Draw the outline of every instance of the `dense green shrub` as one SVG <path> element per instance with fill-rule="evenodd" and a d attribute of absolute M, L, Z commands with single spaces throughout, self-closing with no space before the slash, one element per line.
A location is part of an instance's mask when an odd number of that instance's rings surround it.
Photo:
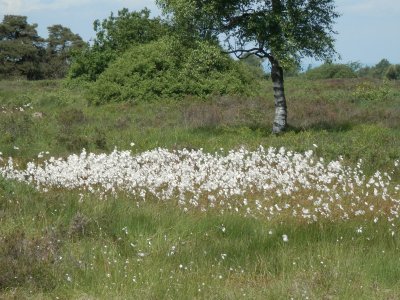
<path fill-rule="evenodd" d="M 375 65 L 373 66 L 367 66 L 360 68 L 357 72 L 358 76 L 361 77 L 374 78 L 379 79 L 383 79 L 391 65 L 391 64 L 387 59 L 383 59 Z"/>
<path fill-rule="evenodd" d="M 69 79 L 79 80 L 84 82 L 87 81 L 95 81 L 99 75 L 105 70 L 111 61 L 115 60 L 117 53 L 110 50 L 99 51 L 92 48 L 86 48 L 78 55 L 74 59 L 74 61 L 69 70 L 68 75 Z M 72 81 L 68 82 L 71 83 Z"/>
<path fill-rule="evenodd" d="M 135 46 L 128 50 L 107 69 L 92 86 L 89 97 L 91 103 L 100 104 L 110 102 L 148 100 L 164 98 L 180 98 L 186 95 L 204 96 L 211 94 L 251 94 L 257 87 L 260 77 L 254 74 L 243 64 L 235 61 L 227 55 L 222 53 L 220 47 L 204 41 L 199 41 L 188 47 L 176 39 L 169 37 L 151 43 Z"/>
<path fill-rule="evenodd" d="M 354 71 L 350 66 L 342 64 L 336 64 L 326 63 L 320 66 L 309 70 L 305 73 L 306 77 L 307 78 L 313 80 L 323 79 L 342 78 L 353 78 L 357 77 L 356 73 Z"/>
<path fill-rule="evenodd" d="M 383 59 L 371 68 L 371 75 L 373 78 L 377 78 L 382 79 L 385 75 L 388 69 L 391 65 L 389 61 L 387 59 Z"/>
<path fill-rule="evenodd" d="M 400 78 L 400 65 L 398 64 L 396 65 L 391 65 L 388 69 L 385 75 L 387 79 L 392 80 L 399 80 Z"/>
<path fill-rule="evenodd" d="M 150 10 L 146 9 L 131 12 L 125 8 L 117 12 L 116 16 L 112 13 L 108 18 L 101 21 L 97 19 L 94 23 L 94 28 L 96 35 L 92 46 L 86 48 L 74 57 L 74 61 L 70 69 L 69 74 L 69 79 L 79 79 L 85 81 L 95 81 L 98 77 L 108 66 L 112 62 L 120 55 L 133 45 L 138 45 L 147 43 L 156 40 L 165 35 L 169 29 L 168 25 L 159 18 L 150 18 Z"/>

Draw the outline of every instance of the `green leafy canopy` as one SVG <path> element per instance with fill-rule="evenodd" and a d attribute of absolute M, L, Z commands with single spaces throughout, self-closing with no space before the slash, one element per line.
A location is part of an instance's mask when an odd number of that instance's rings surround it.
<path fill-rule="evenodd" d="M 36 24 L 28 24 L 26 16 L 5 15 L 3 20 L 0 24 L 0 77 L 3 76 L 9 78 L 24 76 L 31 80 L 40 77 L 37 66 L 40 56 L 41 44 L 44 40 L 39 37 L 36 30 L 37 26 Z"/>
<path fill-rule="evenodd" d="M 165 13 L 177 24 L 185 28 L 192 28 L 191 33 L 196 34 L 207 32 L 209 36 L 224 36 L 226 49 L 239 56 L 250 53 L 263 57 L 272 56 L 282 63 L 289 62 L 297 62 L 303 57 L 307 56 L 325 60 L 335 55 L 333 34 L 335 33 L 333 29 L 334 20 L 340 15 L 335 11 L 334 0 L 211 0 L 207 1 L 201 0 L 156 0 Z"/>
<path fill-rule="evenodd" d="M 97 19 L 94 23 L 94 29 L 96 33 L 96 37 L 91 47 L 87 47 L 81 54 L 77 56 L 70 70 L 69 77 L 73 79 L 78 78 L 90 81 L 95 81 L 102 72 L 120 55 L 134 45 L 139 45 L 151 42 L 167 34 L 169 30 L 168 25 L 159 18 L 150 18 L 150 11 L 146 8 L 139 11 L 130 12 L 128 9 L 124 8 L 115 15 L 113 13 L 107 18 L 101 21 Z"/>
<path fill-rule="evenodd" d="M 92 103 L 99 104 L 110 102 L 167 99 L 178 99 L 188 95 L 192 95 L 201 97 L 212 94 L 251 94 L 255 90 L 259 90 L 259 83 L 261 79 L 259 72 L 253 72 L 251 68 L 235 61 L 221 51 L 220 47 L 206 41 L 196 41 L 189 47 L 176 37 L 169 36 L 153 42 L 132 47 L 108 67 L 99 77 L 90 90 L 89 97 Z"/>

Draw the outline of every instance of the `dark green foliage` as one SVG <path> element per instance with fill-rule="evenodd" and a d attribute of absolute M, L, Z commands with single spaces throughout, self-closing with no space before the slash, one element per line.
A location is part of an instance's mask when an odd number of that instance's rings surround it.
<path fill-rule="evenodd" d="M 321 79 L 349 78 L 353 78 L 357 77 L 357 75 L 350 66 L 342 64 L 338 64 L 326 63 L 322 65 L 313 69 L 309 70 L 305 73 L 306 78 L 314 80 Z"/>
<path fill-rule="evenodd" d="M 335 53 L 333 47 L 333 22 L 339 16 L 332 0 L 318 1 L 270 1 L 242 0 L 226 1 L 214 0 L 210 1 L 196 0 L 192 1 L 180 0 L 158 0 L 157 2 L 164 12 L 172 15 L 173 22 L 182 32 L 187 31 L 191 32 L 194 37 L 203 36 L 215 37 L 222 33 L 228 37 L 229 50 L 235 51 L 239 55 L 247 53 L 254 53 L 267 58 L 271 55 L 283 64 L 290 61 L 297 61 L 304 56 L 311 56 L 321 59 L 329 58 Z"/>
<path fill-rule="evenodd" d="M 359 77 L 365 77 L 379 79 L 383 79 L 387 73 L 388 70 L 391 65 L 389 61 L 386 59 L 382 59 L 381 61 L 374 66 L 370 67 L 368 66 L 361 68 L 357 71 Z"/>
<path fill-rule="evenodd" d="M 380 62 L 375 65 L 372 69 L 372 77 L 377 78 L 383 78 L 384 76 L 391 64 L 390 63 L 387 59 L 382 59 Z"/>
<path fill-rule="evenodd" d="M 118 51 L 122 51 L 126 50 L 132 46 L 132 44 L 145 44 L 161 37 L 168 32 L 168 26 L 159 18 L 150 18 L 150 11 L 146 8 L 139 11 L 130 12 L 126 7 L 118 12 L 116 17 L 112 12 L 108 19 L 104 19 L 101 23 L 98 19 L 94 23 L 94 29 L 96 32 L 96 38 L 93 43 L 100 48 L 105 49 L 112 49 Z"/>
<path fill-rule="evenodd" d="M 94 23 L 94 28 L 96 35 L 93 46 L 87 48 L 80 54 L 75 57 L 74 63 L 71 68 L 69 75 L 70 79 L 79 78 L 84 80 L 93 81 L 106 69 L 109 64 L 130 47 L 134 45 L 144 44 L 155 40 L 165 35 L 169 30 L 167 25 L 159 18 L 150 18 L 150 10 L 146 9 L 139 11 L 130 12 L 125 8 L 118 12 L 116 17 L 112 12 L 110 17 L 102 21 L 96 20 Z"/>
<path fill-rule="evenodd" d="M 396 65 L 391 65 L 387 70 L 385 75 L 387 79 L 392 80 L 399 80 L 400 78 L 400 65 L 398 64 Z"/>
<path fill-rule="evenodd" d="M 37 24 L 28 24 L 26 16 L 5 15 L 3 20 L 0 24 L 0 78 L 17 78 L 21 77 L 29 79 L 38 79 L 42 78 L 40 67 L 38 66 L 43 49 L 42 46 L 43 40 L 38 35 L 36 30 Z"/>
<path fill-rule="evenodd" d="M 85 45 L 79 35 L 72 33 L 70 29 L 59 25 L 55 25 L 48 27 L 49 35 L 48 39 L 44 39 L 39 36 L 36 30 L 37 24 L 28 24 L 26 16 L 20 16 L 6 15 L 2 23 L 0 23 L 0 79 L 5 78 L 25 78 L 31 80 L 64 78 L 71 63 L 73 53 Z"/>
<path fill-rule="evenodd" d="M 79 79 L 85 81 L 95 81 L 99 75 L 106 69 L 111 61 L 114 61 L 117 56 L 116 53 L 110 50 L 96 50 L 92 48 L 87 47 L 80 53 L 74 58 L 74 62 L 70 68 L 68 76 L 71 79 Z"/>
<path fill-rule="evenodd" d="M 258 75 L 254 75 L 244 66 L 234 61 L 227 55 L 222 53 L 220 48 L 210 43 L 197 41 L 191 48 L 186 47 L 180 40 L 169 37 L 150 43 L 132 47 L 119 58 L 103 73 L 92 87 L 89 95 L 91 103 L 100 104 L 111 102 L 149 100 L 154 100 L 162 98 L 180 98 L 186 95 L 206 96 L 213 93 L 218 94 L 249 94 L 257 84 Z"/>
<path fill-rule="evenodd" d="M 64 78 L 67 74 L 68 70 L 70 66 L 73 54 L 76 53 L 86 45 L 78 34 L 74 34 L 70 29 L 60 25 L 53 25 L 48 28 L 49 35 L 46 41 L 47 45 L 43 65 L 44 70 L 43 70 L 45 78 L 50 78 L 54 79 L 59 78 Z"/>

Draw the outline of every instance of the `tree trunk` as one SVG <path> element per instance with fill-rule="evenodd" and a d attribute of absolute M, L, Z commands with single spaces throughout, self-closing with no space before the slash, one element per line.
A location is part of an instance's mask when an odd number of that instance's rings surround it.
<path fill-rule="evenodd" d="M 271 65 L 271 76 L 273 84 L 275 103 L 275 115 L 272 132 L 276 134 L 283 132 L 287 126 L 287 107 L 285 95 L 284 91 L 284 87 L 283 68 L 280 66 L 278 61 L 272 57 L 269 58 Z"/>

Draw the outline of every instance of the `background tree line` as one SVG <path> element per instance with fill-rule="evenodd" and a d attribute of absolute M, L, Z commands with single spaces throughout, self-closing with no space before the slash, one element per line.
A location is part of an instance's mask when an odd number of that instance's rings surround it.
<path fill-rule="evenodd" d="M 383 59 L 376 64 L 372 66 L 366 66 L 358 62 L 351 62 L 346 64 L 342 64 L 326 63 L 314 68 L 310 66 L 304 74 L 307 79 L 321 79 L 344 78 L 366 78 L 396 80 L 400 79 L 400 64 L 391 64 L 387 59 Z"/>
<path fill-rule="evenodd" d="M 89 91 L 87 97 L 91 103 L 99 104 L 122 101 L 130 102 L 161 99 L 177 99 L 188 96 L 203 97 L 211 95 L 236 95 L 253 96 L 265 93 L 265 77 L 272 79 L 275 104 L 275 116 L 273 132 L 280 133 L 287 127 L 287 109 L 283 77 L 299 75 L 301 60 L 307 56 L 322 61 L 332 61 L 337 55 L 334 46 L 334 20 L 340 16 L 335 9 L 334 0 L 318 1 L 307 0 L 296 2 L 285 0 L 260 1 L 259 6 L 257 0 L 211 1 L 194 0 L 189 4 L 184 0 L 160 0 L 156 2 L 163 11 L 163 17 L 152 18 L 148 9 L 131 12 L 127 9 L 123 9 L 103 20 L 94 21 L 95 39 L 89 44 L 85 44 L 80 37 L 61 25 L 48 26 L 49 36 L 46 40 L 38 36 L 35 24 L 29 24 L 24 16 L 5 16 L 0 26 L 0 76 L 4 78 L 18 78 L 25 77 L 29 80 L 67 77 L 71 80 L 88 83 Z M 305 78 L 312 79 L 366 77 L 400 79 L 400 65 L 391 65 L 385 58 L 374 67 L 363 67 L 360 63 L 338 64 L 326 63 L 305 73 Z M 264 70 L 265 66 L 269 67 L 269 75 Z M 232 55 L 240 59 L 234 60 Z"/>
<path fill-rule="evenodd" d="M 78 34 L 74 34 L 70 29 L 61 25 L 55 25 L 48 27 L 48 38 L 46 39 L 39 36 L 36 29 L 38 24 L 29 24 L 26 16 L 6 15 L 0 25 L 0 78 L 6 79 L 25 78 L 31 80 L 64 78 L 67 74 L 72 61 L 72 56 L 82 50 L 86 44 Z"/>
<path fill-rule="evenodd" d="M 99 75 L 120 55 L 132 47 L 146 44 L 176 33 L 177 26 L 159 18 L 150 18 L 150 11 L 146 9 L 132 12 L 125 8 L 115 15 L 111 13 L 110 17 L 101 21 L 97 19 L 94 23 L 94 28 L 96 35 L 92 45 L 85 43 L 79 35 L 74 33 L 68 28 L 58 24 L 48 27 L 48 38 L 41 38 L 36 31 L 37 24 L 28 24 L 26 16 L 6 15 L 0 25 L 0 79 L 25 78 L 29 80 L 65 78 L 68 74 L 73 80 L 78 78 L 87 81 L 96 81 Z M 284 73 L 286 77 L 304 75 L 309 79 L 350 78 L 370 78 L 396 80 L 400 79 L 400 64 L 391 64 L 387 59 L 383 59 L 374 66 L 364 66 L 359 62 L 351 62 L 346 64 L 326 63 L 316 67 L 309 66 L 303 73 L 299 65 L 289 65 L 284 67 Z M 243 62 L 259 75 L 269 76 L 268 72 L 265 72 L 265 60 L 253 55 L 245 55 Z M 198 36 L 210 39 L 211 34 L 198 30 Z M 180 32 L 187 38 L 193 28 Z"/>

